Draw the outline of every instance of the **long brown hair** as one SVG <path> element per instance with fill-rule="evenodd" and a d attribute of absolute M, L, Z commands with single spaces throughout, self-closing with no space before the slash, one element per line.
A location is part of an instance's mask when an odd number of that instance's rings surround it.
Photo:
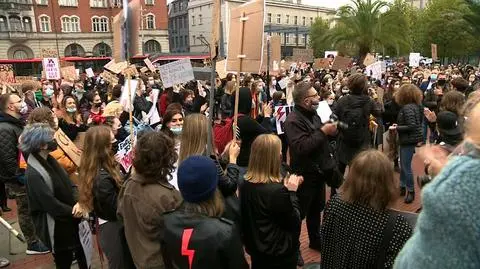
<path fill-rule="evenodd" d="M 268 134 L 264 134 L 257 137 L 252 144 L 248 168 L 245 178 L 248 181 L 254 183 L 262 183 L 281 182 L 282 179 L 280 171 L 281 167 L 281 140 L 276 135 Z"/>
<path fill-rule="evenodd" d="M 181 162 L 190 156 L 195 155 L 202 155 L 205 153 L 208 141 L 208 121 L 207 117 L 201 114 L 191 114 L 185 118 L 182 131 L 180 148 L 179 157 L 178 161 Z"/>
<path fill-rule="evenodd" d="M 71 96 L 65 96 L 62 101 L 61 106 L 61 111 L 60 115 L 56 115 L 63 119 L 69 124 L 75 124 L 77 123 L 77 119 L 81 120 L 81 117 L 79 111 L 78 105 L 78 101 L 75 97 Z M 72 99 L 75 101 L 76 107 L 77 108 L 75 113 L 73 114 L 73 118 L 66 110 L 66 104 L 68 99 Z"/>
<path fill-rule="evenodd" d="M 377 150 L 368 150 L 362 152 L 355 157 L 350 167 L 349 172 L 343 185 L 343 199 L 348 202 L 353 203 L 358 203 L 365 206 L 368 206 L 380 211 L 384 210 L 393 199 L 395 192 L 394 170 L 392 162 L 381 152 Z"/>
<path fill-rule="evenodd" d="M 92 193 L 94 181 L 98 173 L 101 168 L 105 169 L 114 180 L 119 188 L 121 184 L 121 177 L 115 160 L 111 150 L 111 128 L 107 126 L 93 126 L 88 129 L 85 136 L 85 142 L 79 169 L 79 174 L 80 182 L 79 187 L 80 197 L 79 201 L 81 205 L 91 210 L 93 207 L 93 200 Z"/>

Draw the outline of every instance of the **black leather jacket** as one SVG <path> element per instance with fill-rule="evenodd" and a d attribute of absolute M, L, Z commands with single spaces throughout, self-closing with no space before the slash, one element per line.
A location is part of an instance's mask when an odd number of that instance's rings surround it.
<path fill-rule="evenodd" d="M 213 218 L 203 215 L 195 213 L 187 213 L 182 207 L 172 212 L 166 213 L 164 216 L 165 232 L 162 240 L 162 247 L 164 254 L 165 268 L 186 269 L 240 269 L 249 268 L 246 261 L 239 231 L 231 220 Z"/>
<path fill-rule="evenodd" d="M 117 212 L 117 204 L 119 189 L 116 184 L 115 181 L 107 171 L 102 168 L 97 175 L 94 182 L 93 189 L 93 195 L 94 211 L 97 217 L 110 221 L 116 221 L 117 219 L 116 210 Z"/>

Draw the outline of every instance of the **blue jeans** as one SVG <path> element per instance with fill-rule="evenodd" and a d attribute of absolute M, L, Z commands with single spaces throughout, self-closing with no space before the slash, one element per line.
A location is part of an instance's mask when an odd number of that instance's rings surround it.
<path fill-rule="evenodd" d="M 406 187 L 407 191 L 412 192 L 414 192 L 414 183 L 412 167 L 412 159 L 415 152 L 415 145 L 411 145 L 403 146 L 401 144 L 400 149 L 400 163 L 401 167 L 400 178 L 400 187 Z"/>

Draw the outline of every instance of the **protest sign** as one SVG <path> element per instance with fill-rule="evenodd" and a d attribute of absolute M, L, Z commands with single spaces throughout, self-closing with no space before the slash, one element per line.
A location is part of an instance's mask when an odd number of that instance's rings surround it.
<path fill-rule="evenodd" d="M 371 64 L 375 63 L 376 59 L 375 61 L 375 56 L 369 53 L 368 53 L 365 58 L 363 62 L 364 65 L 367 66 L 371 65 Z"/>
<path fill-rule="evenodd" d="M 314 65 L 316 69 L 329 69 L 330 67 L 330 62 L 328 58 L 318 58 L 314 60 Z"/>
<path fill-rule="evenodd" d="M 150 100 L 153 104 L 149 112 L 146 116 L 149 122 L 148 123 L 149 125 L 153 125 L 160 122 L 161 120 L 157 107 L 157 103 L 159 95 L 159 89 L 152 89 L 151 97 L 150 95 L 149 97 L 153 100 Z"/>
<path fill-rule="evenodd" d="M 55 140 L 59 146 L 72 161 L 76 166 L 80 166 L 81 154 L 81 152 L 77 147 L 63 131 L 59 128 L 54 135 Z"/>
<path fill-rule="evenodd" d="M 307 62 L 312 62 L 314 58 L 313 51 L 313 49 L 307 49 L 293 48 L 293 54 L 292 58 L 294 61 Z"/>
<path fill-rule="evenodd" d="M 119 143 L 118 146 L 118 150 L 115 156 L 115 158 L 125 171 L 130 171 L 131 166 L 132 168 L 133 158 L 132 143 L 131 138 L 129 135 L 125 140 Z"/>
<path fill-rule="evenodd" d="M 95 76 L 95 75 L 92 68 L 87 68 L 85 71 L 87 75 L 87 77 L 91 78 Z"/>
<path fill-rule="evenodd" d="M 333 57 L 337 57 L 338 53 L 338 51 L 325 51 L 325 58 L 328 58 L 329 55 L 333 55 Z"/>
<path fill-rule="evenodd" d="M 431 57 L 433 60 L 434 61 L 438 60 L 437 49 L 437 44 L 431 44 L 431 53 L 432 57 Z"/>
<path fill-rule="evenodd" d="M 104 66 L 104 68 L 116 74 L 123 72 L 121 71 L 128 67 L 128 63 L 125 61 L 116 63 L 115 60 L 112 59 L 111 61 Z"/>
<path fill-rule="evenodd" d="M 146 67 L 141 67 L 140 70 L 140 72 L 144 74 L 150 70 Z"/>
<path fill-rule="evenodd" d="M 278 62 L 277 63 L 281 61 L 281 37 L 279 36 L 271 36 L 269 37 L 265 36 L 265 41 L 264 39 L 265 44 L 267 44 L 268 39 L 270 39 L 270 71 L 278 71 L 279 68 L 275 68 L 274 66 L 274 62 Z M 266 71 L 267 69 L 268 53 L 267 47 L 269 46 L 265 45 L 264 44 L 263 51 L 263 58 L 261 71 Z"/>
<path fill-rule="evenodd" d="M 93 237 L 88 221 L 84 220 L 82 220 L 79 224 L 79 236 L 80 240 L 85 256 L 87 264 L 87 268 L 91 268 L 92 257 L 93 251 Z"/>
<path fill-rule="evenodd" d="M 78 78 L 76 70 L 74 66 L 66 66 L 68 67 L 63 67 L 61 68 L 61 72 L 63 79 L 69 81 L 73 82 L 77 80 L 78 80 Z"/>
<path fill-rule="evenodd" d="M 281 89 L 285 89 L 287 85 L 288 80 L 286 77 L 284 78 L 279 81 L 278 80 L 278 85 L 279 85 Z"/>
<path fill-rule="evenodd" d="M 194 79 L 193 69 L 191 64 L 190 59 L 183 59 L 163 65 L 161 65 L 159 69 L 161 78 L 163 82 L 163 86 L 166 88 L 171 87 L 175 84 L 179 84 L 182 83 L 187 82 Z"/>
<path fill-rule="evenodd" d="M 378 62 L 372 64 L 366 67 L 366 75 L 376 79 L 379 80 L 381 79 L 382 75 L 383 63 L 382 61 L 378 61 Z"/>
<path fill-rule="evenodd" d="M 148 69 L 152 72 L 156 72 L 156 68 L 155 67 L 152 63 L 147 57 L 145 60 L 144 58 L 144 61 Z"/>
<path fill-rule="evenodd" d="M 131 79 L 129 84 L 130 88 L 127 87 L 128 85 L 126 81 L 124 87 L 122 87 L 122 94 L 120 98 L 120 103 L 123 107 L 125 112 L 129 112 L 131 107 L 133 106 L 133 101 L 135 97 L 139 81 L 134 79 Z M 130 94 L 130 98 L 129 100 L 129 96 Z"/>
<path fill-rule="evenodd" d="M 47 80 L 58 80 L 61 78 L 59 62 L 57 58 L 44 58 L 42 62 L 43 62 L 43 68 L 45 72 L 45 76 Z"/>
<path fill-rule="evenodd" d="M 105 71 L 101 73 L 100 76 L 101 77 L 111 85 L 115 85 L 118 84 L 118 79 L 117 75 L 113 74 L 108 71 Z"/>
<path fill-rule="evenodd" d="M 409 66 L 412 67 L 418 67 L 420 63 L 421 57 L 420 53 L 410 53 L 409 58 Z"/>
<path fill-rule="evenodd" d="M 12 84 L 16 82 L 13 70 L 13 65 L 11 64 L 0 64 L 0 82 L 10 84 Z"/>
<path fill-rule="evenodd" d="M 317 113 L 321 119 L 322 123 L 324 123 L 324 124 L 330 120 L 330 117 L 332 113 L 331 109 L 327 102 L 328 101 L 321 101 L 320 103 L 319 101 L 319 105 L 317 109 Z"/>
<path fill-rule="evenodd" d="M 226 69 L 226 60 L 221 60 L 223 61 L 217 61 L 216 64 L 216 71 L 220 79 L 222 79 L 226 78 L 227 74 Z"/>
<path fill-rule="evenodd" d="M 56 49 L 48 48 L 42 48 L 41 51 L 41 58 L 57 58 L 59 57 L 58 53 Z"/>
<path fill-rule="evenodd" d="M 336 56 L 331 69 L 334 70 L 343 70 L 343 71 L 347 70 L 349 66 L 352 61 L 352 59 L 347 57 L 337 56 Z"/>
<path fill-rule="evenodd" d="M 122 74 L 124 74 L 126 76 L 131 76 L 129 77 L 137 76 L 139 74 L 135 65 L 131 64 L 133 65 L 131 65 L 126 68 L 122 70 Z"/>
<path fill-rule="evenodd" d="M 277 133 L 278 135 L 282 134 L 285 132 L 284 128 L 284 124 L 289 113 L 293 110 L 293 106 L 276 106 L 274 112 L 275 110 L 275 114 Z"/>
<path fill-rule="evenodd" d="M 256 73 L 260 73 L 263 55 L 264 38 L 263 37 L 264 32 L 265 0 L 253 0 L 230 10 L 230 24 L 228 44 L 227 67 L 226 66 L 227 71 L 247 72 Z"/>

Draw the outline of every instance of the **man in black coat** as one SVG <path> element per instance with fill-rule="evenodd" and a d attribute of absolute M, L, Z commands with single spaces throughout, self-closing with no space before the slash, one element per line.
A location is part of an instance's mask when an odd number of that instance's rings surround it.
<path fill-rule="evenodd" d="M 334 136 L 337 131 L 336 126 L 331 123 L 322 124 L 322 122 L 316 111 L 320 101 L 320 97 L 317 92 L 313 87 L 311 83 L 303 82 L 299 82 L 295 87 L 293 94 L 295 109 L 288 116 L 285 123 L 285 132 L 290 149 L 291 167 L 293 173 L 303 176 L 304 180 L 303 184 L 298 189 L 297 194 L 301 209 L 301 215 L 302 219 L 306 217 L 307 227 L 309 238 L 309 247 L 313 249 L 319 250 L 321 241 L 320 234 L 320 214 L 324 207 L 325 203 L 325 178 L 333 176 L 333 170 L 336 165 L 329 148 L 328 136 Z"/>

